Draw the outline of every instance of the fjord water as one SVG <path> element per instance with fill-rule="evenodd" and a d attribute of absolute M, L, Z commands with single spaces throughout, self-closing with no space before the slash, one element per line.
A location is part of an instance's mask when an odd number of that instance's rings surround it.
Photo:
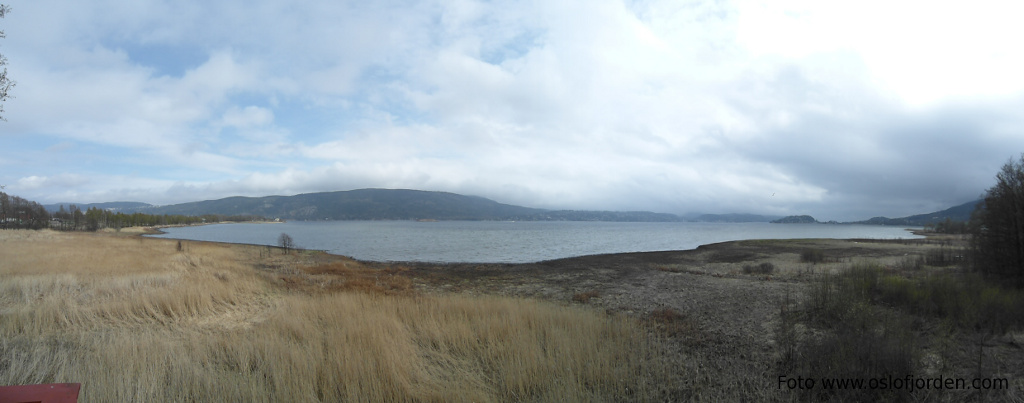
<path fill-rule="evenodd" d="M 293 222 L 273 224 L 223 224 L 170 228 L 155 237 L 265 245 L 276 245 L 280 234 L 287 233 L 298 247 L 326 251 L 363 260 L 382 261 L 461 262 L 486 263 L 521 263 L 595 254 L 693 249 L 703 244 L 750 239 L 831 238 L 905 239 L 920 238 L 903 227 L 860 225 L 662 222 L 657 223 L 613 222 L 563 222 L 442 221 L 438 222 L 395 221 L 330 221 L 326 222 Z"/>

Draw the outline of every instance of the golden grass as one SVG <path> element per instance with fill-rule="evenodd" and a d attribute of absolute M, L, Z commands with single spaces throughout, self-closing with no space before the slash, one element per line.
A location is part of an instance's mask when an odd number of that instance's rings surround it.
<path fill-rule="evenodd" d="M 349 270 L 343 265 L 307 269 L 312 282 L 340 284 L 333 292 L 309 293 L 279 286 L 278 277 L 259 273 L 246 263 L 257 248 L 192 243 L 180 253 L 174 241 L 53 232 L 0 231 L 0 385 L 70 382 L 82 382 L 81 402 L 152 401 L 577 401 L 642 400 L 652 397 L 663 371 L 659 353 L 637 321 L 580 307 L 513 298 L 417 295 L 397 271 L 368 274 L 367 269 Z"/>

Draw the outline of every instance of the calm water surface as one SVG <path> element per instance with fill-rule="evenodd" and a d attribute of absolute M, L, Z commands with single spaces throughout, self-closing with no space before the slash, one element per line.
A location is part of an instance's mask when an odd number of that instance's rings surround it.
<path fill-rule="evenodd" d="M 454 221 L 431 222 L 399 221 L 332 221 L 328 222 L 292 222 L 276 224 L 223 224 L 165 229 L 166 234 L 155 237 L 267 245 L 275 245 L 281 233 L 288 233 L 299 247 L 326 251 L 363 260 L 381 261 L 484 262 L 521 263 L 595 254 L 692 249 L 700 245 L 726 241 L 753 239 L 831 238 L 837 239 L 864 238 L 882 239 L 919 238 L 904 227 L 850 225 L 742 223 L 655 223 Z"/>

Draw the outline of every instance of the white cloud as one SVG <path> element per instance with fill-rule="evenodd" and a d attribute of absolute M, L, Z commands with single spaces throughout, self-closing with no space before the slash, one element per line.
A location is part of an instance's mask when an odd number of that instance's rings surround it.
<path fill-rule="evenodd" d="M 794 60 L 832 52 L 856 52 L 881 84 L 913 106 L 929 106 L 960 97 L 982 97 L 1011 95 L 1024 90 L 1024 77 L 1013 72 L 1024 69 L 1024 56 L 1012 51 L 1016 46 L 1017 38 L 1024 36 L 1024 28 L 1015 18 L 1024 10 L 1024 6 L 998 1 L 973 2 L 969 5 L 955 2 L 913 1 L 896 2 L 872 1 L 851 3 L 808 1 L 740 1 L 737 32 L 738 42 L 754 55 L 778 55 Z"/>
<path fill-rule="evenodd" d="M 62 174 L 54 177 L 40 176 L 31 176 L 20 178 L 17 182 L 17 189 L 28 191 L 45 188 L 57 188 L 72 187 L 88 185 L 90 181 L 89 179 L 80 175 L 70 174 Z"/>
<path fill-rule="evenodd" d="M 117 197 L 159 203 L 236 195 L 284 194 L 368 187 L 399 187 L 462 192 L 539 207 L 641 209 L 668 211 L 818 213 L 825 219 L 901 213 L 933 203 L 959 203 L 981 192 L 1001 163 L 1024 148 L 1019 134 L 1024 62 L 1013 41 L 1023 36 L 1013 6 L 1000 3 L 835 3 L 811 1 L 695 1 L 441 2 L 433 1 L 360 3 L 256 1 L 184 2 L 104 0 L 90 5 L 59 0 L 19 4 L 4 21 L 8 37 L 2 42 L 18 97 L 8 101 L 0 136 L 23 139 L 4 156 L 0 180 L 37 199 Z M 97 179 L 62 190 L 58 179 L 68 174 Z"/>
<path fill-rule="evenodd" d="M 239 128 L 248 128 L 269 125 L 273 120 L 273 112 L 268 109 L 256 106 L 247 106 L 244 108 L 232 107 L 225 111 L 222 117 L 223 125 Z"/>

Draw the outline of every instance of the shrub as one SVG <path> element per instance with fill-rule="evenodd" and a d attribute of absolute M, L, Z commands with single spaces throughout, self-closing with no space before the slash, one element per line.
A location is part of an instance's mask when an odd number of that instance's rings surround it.
<path fill-rule="evenodd" d="M 909 279 L 901 276 L 891 275 L 881 279 L 879 283 L 879 291 L 881 295 L 880 299 L 884 302 L 893 306 L 906 306 L 921 298 L 922 298 L 922 289 Z"/>
<path fill-rule="evenodd" d="M 812 323 L 826 330 L 821 336 L 792 341 L 795 325 L 787 321 L 789 314 L 784 314 L 777 335 L 781 348 L 781 371 L 792 377 L 868 379 L 884 374 L 900 377 L 915 374 L 919 354 L 908 313 L 938 317 L 946 324 L 986 337 L 1024 327 L 1024 291 L 988 282 L 978 274 L 943 274 L 914 279 L 890 273 L 879 265 L 856 265 L 838 275 L 828 275 L 812 286 L 805 306 Z M 801 392 L 804 398 L 810 400 L 867 401 L 899 401 L 922 398 L 904 390 L 885 389 L 867 390 L 823 390 L 820 386 L 816 389 Z M 884 304 L 897 309 L 891 311 L 877 305 Z M 979 358 L 983 346 L 979 343 Z"/>
<path fill-rule="evenodd" d="M 842 379 L 848 378 L 869 379 L 884 374 L 900 377 L 915 374 L 917 348 L 906 315 L 891 314 L 872 304 L 873 296 L 883 289 L 907 291 L 909 282 L 897 276 L 885 276 L 881 267 L 876 265 L 856 265 L 840 274 L 826 276 L 812 287 L 807 305 L 810 316 L 816 324 L 830 330 L 819 337 L 813 337 L 798 343 L 789 341 L 792 346 L 783 346 L 783 370 L 795 372 L 794 376 Z M 802 391 L 803 397 L 818 400 L 828 400 L 838 397 L 840 401 L 906 400 L 907 390 L 884 389 L 846 390 L 828 390 L 818 385 L 811 390 Z M 790 337 L 785 322 L 778 335 Z M 894 290 L 893 296 L 902 295 Z"/>
<path fill-rule="evenodd" d="M 841 321 L 835 331 L 801 345 L 797 353 L 796 373 L 800 376 L 822 379 L 872 379 L 887 374 L 896 377 L 912 376 L 916 373 L 917 349 L 909 324 L 905 319 L 891 317 L 882 319 L 876 316 L 870 329 L 844 326 Z M 824 401 L 834 397 L 840 397 L 839 401 L 900 401 L 909 399 L 909 389 L 854 388 L 845 390 L 825 389 L 821 384 L 812 389 L 804 391 L 805 396 L 812 394 L 816 399 Z"/>
<path fill-rule="evenodd" d="M 941 247 L 943 248 L 930 250 L 925 254 L 925 263 L 932 266 L 941 267 L 954 265 L 963 261 L 964 261 L 965 250 L 959 249 L 949 248 Z"/>
<path fill-rule="evenodd" d="M 925 257 L 918 255 L 912 255 L 904 258 L 897 263 L 896 267 L 901 270 L 908 270 L 917 271 L 923 269 L 925 262 Z"/>
<path fill-rule="evenodd" d="M 806 249 L 801 252 L 800 262 L 809 263 L 820 263 L 825 261 L 824 253 L 820 250 L 816 249 Z"/>
<path fill-rule="evenodd" d="M 813 315 L 823 323 L 854 320 L 852 306 L 877 302 L 912 313 L 947 319 L 964 328 L 981 328 L 1000 333 L 1012 329 L 1024 327 L 1024 291 L 993 284 L 974 274 L 953 275 L 949 274 L 932 275 L 916 280 L 893 274 L 886 274 L 881 267 L 874 265 L 857 265 L 838 275 L 827 276 L 812 287 L 808 303 Z"/>
<path fill-rule="evenodd" d="M 775 272 L 775 267 L 772 263 L 768 262 L 764 262 L 757 265 L 744 265 L 743 269 L 744 273 L 749 274 L 771 274 Z"/>

